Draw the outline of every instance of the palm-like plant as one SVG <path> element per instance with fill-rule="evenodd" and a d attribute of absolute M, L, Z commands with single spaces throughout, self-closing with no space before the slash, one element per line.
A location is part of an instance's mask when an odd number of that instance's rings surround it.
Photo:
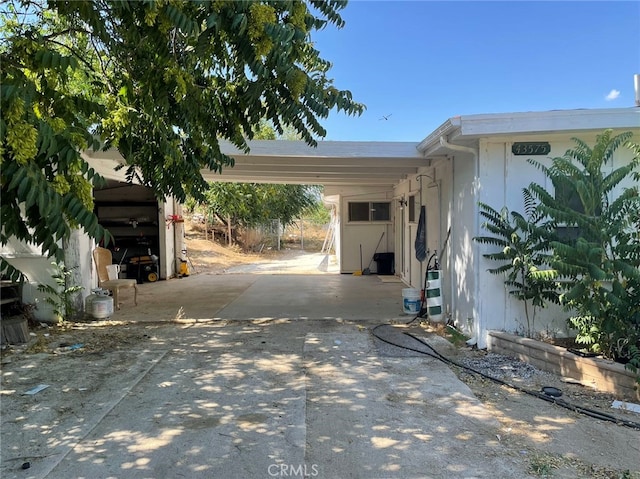
<path fill-rule="evenodd" d="M 495 268 L 488 269 L 489 273 L 505 275 L 505 285 L 510 288 L 509 293 L 524 303 L 525 315 L 527 324 L 526 331 L 527 337 L 532 337 L 535 331 L 535 320 L 538 309 L 544 307 L 547 301 L 558 303 L 556 272 L 544 268 L 549 249 L 546 226 L 542 222 L 545 216 L 536 207 L 531 193 L 524 188 L 525 215 L 504 208 L 499 212 L 485 203 L 479 203 L 481 216 L 486 220 L 482 227 L 494 236 L 478 236 L 473 239 L 479 243 L 500 247 L 498 252 L 483 254 L 486 258 L 504 263 Z"/>

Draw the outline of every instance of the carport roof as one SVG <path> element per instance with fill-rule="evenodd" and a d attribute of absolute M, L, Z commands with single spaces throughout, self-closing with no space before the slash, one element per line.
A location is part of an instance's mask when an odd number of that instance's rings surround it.
<path fill-rule="evenodd" d="M 209 181 L 305 184 L 321 184 L 327 186 L 392 187 L 408 177 L 418 173 L 418 168 L 429 165 L 429 159 L 448 155 L 452 144 L 477 148 L 479 137 L 522 137 L 540 134 L 593 131 L 601 131 L 606 128 L 623 129 L 637 129 L 640 124 L 640 108 L 621 108 L 617 109 L 588 109 L 456 116 L 449 119 L 420 142 L 330 141 L 319 141 L 317 147 L 311 147 L 302 141 L 260 140 L 249 142 L 250 153 L 245 153 L 227 141 L 220 141 L 221 151 L 235 159 L 235 166 L 223 168 L 222 173 L 202 169 L 202 176 Z M 123 170 L 114 173 L 113 167 L 124 161 L 117 151 L 111 150 L 106 152 L 84 152 L 84 156 L 98 172 L 107 178 L 124 180 Z"/>
<path fill-rule="evenodd" d="M 418 151 L 416 142 L 365 142 L 321 141 L 317 147 L 312 147 L 301 141 L 258 140 L 249 142 L 250 153 L 246 154 L 228 142 L 221 142 L 221 150 L 235 159 L 235 166 L 224 168 L 221 174 L 206 170 L 202 171 L 203 176 L 209 181 L 227 181 L 269 183 L 320 184 L 327 186 L 392 186 L 409 176 L 417 173 L 419 167 L 427 165 L 427 161 Z"/>
<path fill-rule="evenodd" d="M 391 187 L 409 176 L 417 173 L 419 167 L 427 165 L 427 160 L 417 151 L 417 142 L 367 142 L 321 141 L 317 147 L 312 147 L 301 141 L 268 140 L 249 141 L 250 153 L 245 153 L 227 141 L 221 141 L 220 146 L 223 153 L 233 157 L 235 161 L 234 167 L 225 167 L 221 173 L 205 169 L 201 170 L 203 177 L 208 181 L 304 184 L 321 184 L 327 186 L 362 186 Z M 124 181 L 124 169 L 117 172 L 113 170 L 115 166 L 124 162 L 122 156 L 115 150 L 92 152 L 84 151 L 84 156 L 97 171 L 106 178 Z"/>

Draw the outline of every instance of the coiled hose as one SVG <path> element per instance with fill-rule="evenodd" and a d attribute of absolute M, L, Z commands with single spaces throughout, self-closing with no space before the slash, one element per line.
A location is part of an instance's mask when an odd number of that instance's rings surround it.
<path fill-rule="evenodd" d="M 393 325 L 387 324 L 381 324 L 376 326 L 372 329 L 372 333 L 376 338 L 385 343 L 407 350 L 426 355 L 434 358 L 450 366 L 455 366 L 464 370 L 480 376 L 507 387 L 554 404 L 575 412 L 597 419 L 640 430 L 640 423 L 633 421 L 619 418 L 607 413 L 572 404 L 562 399 L 547 395 L 541 392 L 531 390 L 515 385 L 494 377 L 445 357 L 423 340 L 408 332 L 403 332 L 403 334 L 413 339 L 430 350 L 418 349 L 395 343 L 381 336 L 377 332 L 378 329 L 386 326 L 393 327 Z M 412 323 L 418 316 L 415 317 L 408 324 Z"/>

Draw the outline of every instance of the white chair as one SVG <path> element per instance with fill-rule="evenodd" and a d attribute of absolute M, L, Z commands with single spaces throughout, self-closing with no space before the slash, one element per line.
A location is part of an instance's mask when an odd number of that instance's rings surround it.
<path fill-rule="evenodd" d="M 112 292 L 116 309 L 120 309 L 120 304 L 118 300 L 120 289 L 129 288 L 134 288 L 134 302 L 137 307 L 137 281 L 134 279 L 109 279 L 107 266 L 112 264 L 112 255 L 110 250 L 98 246 L 93 252 L 93 256 L 96 267 L 98 282 L 98 286 L 101 288 L 110 290 Z"/>

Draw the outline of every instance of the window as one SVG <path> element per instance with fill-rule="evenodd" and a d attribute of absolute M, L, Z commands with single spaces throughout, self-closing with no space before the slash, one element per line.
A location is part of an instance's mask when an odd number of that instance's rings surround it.
<path fill-rule="evenodd" d="M 386 221 L 390 221 L 391 216 L 390 213 L 390 202 L 349 202 L 349 222 L 363 222 Z"/>
<path fill-rule="evenodd" d="M 571 184 L 565 181 L 561 181 L 558 178 L 555 185 L 555 194 L 556 200 L 560 202 L 576 212 L 581 213 L 585 213 L 584 207 L 577 192 Z"/>
<path fill-rule="evenodd" d="M 366 202 L 349 202 L 349 221 L 370 221 L 369 215 L 370 209 L 370 203 Z"/>
<path fill-rule="evenodd" d="M 568 181 L 559 177 L 554 183 L 555 195 L 557 201 L 579 214 L 585 215 L 585 208 L 574 186 Z M 575 225 L 560 224 L 556 228 L 556 233 L 560 241 L 566 242 L 570 244 L 575 244 L 576 240 L 583 235 L 582 228 Z M 594 215 L 599 216 L 601 213 L 601 209 L 597 208 Z"/>

